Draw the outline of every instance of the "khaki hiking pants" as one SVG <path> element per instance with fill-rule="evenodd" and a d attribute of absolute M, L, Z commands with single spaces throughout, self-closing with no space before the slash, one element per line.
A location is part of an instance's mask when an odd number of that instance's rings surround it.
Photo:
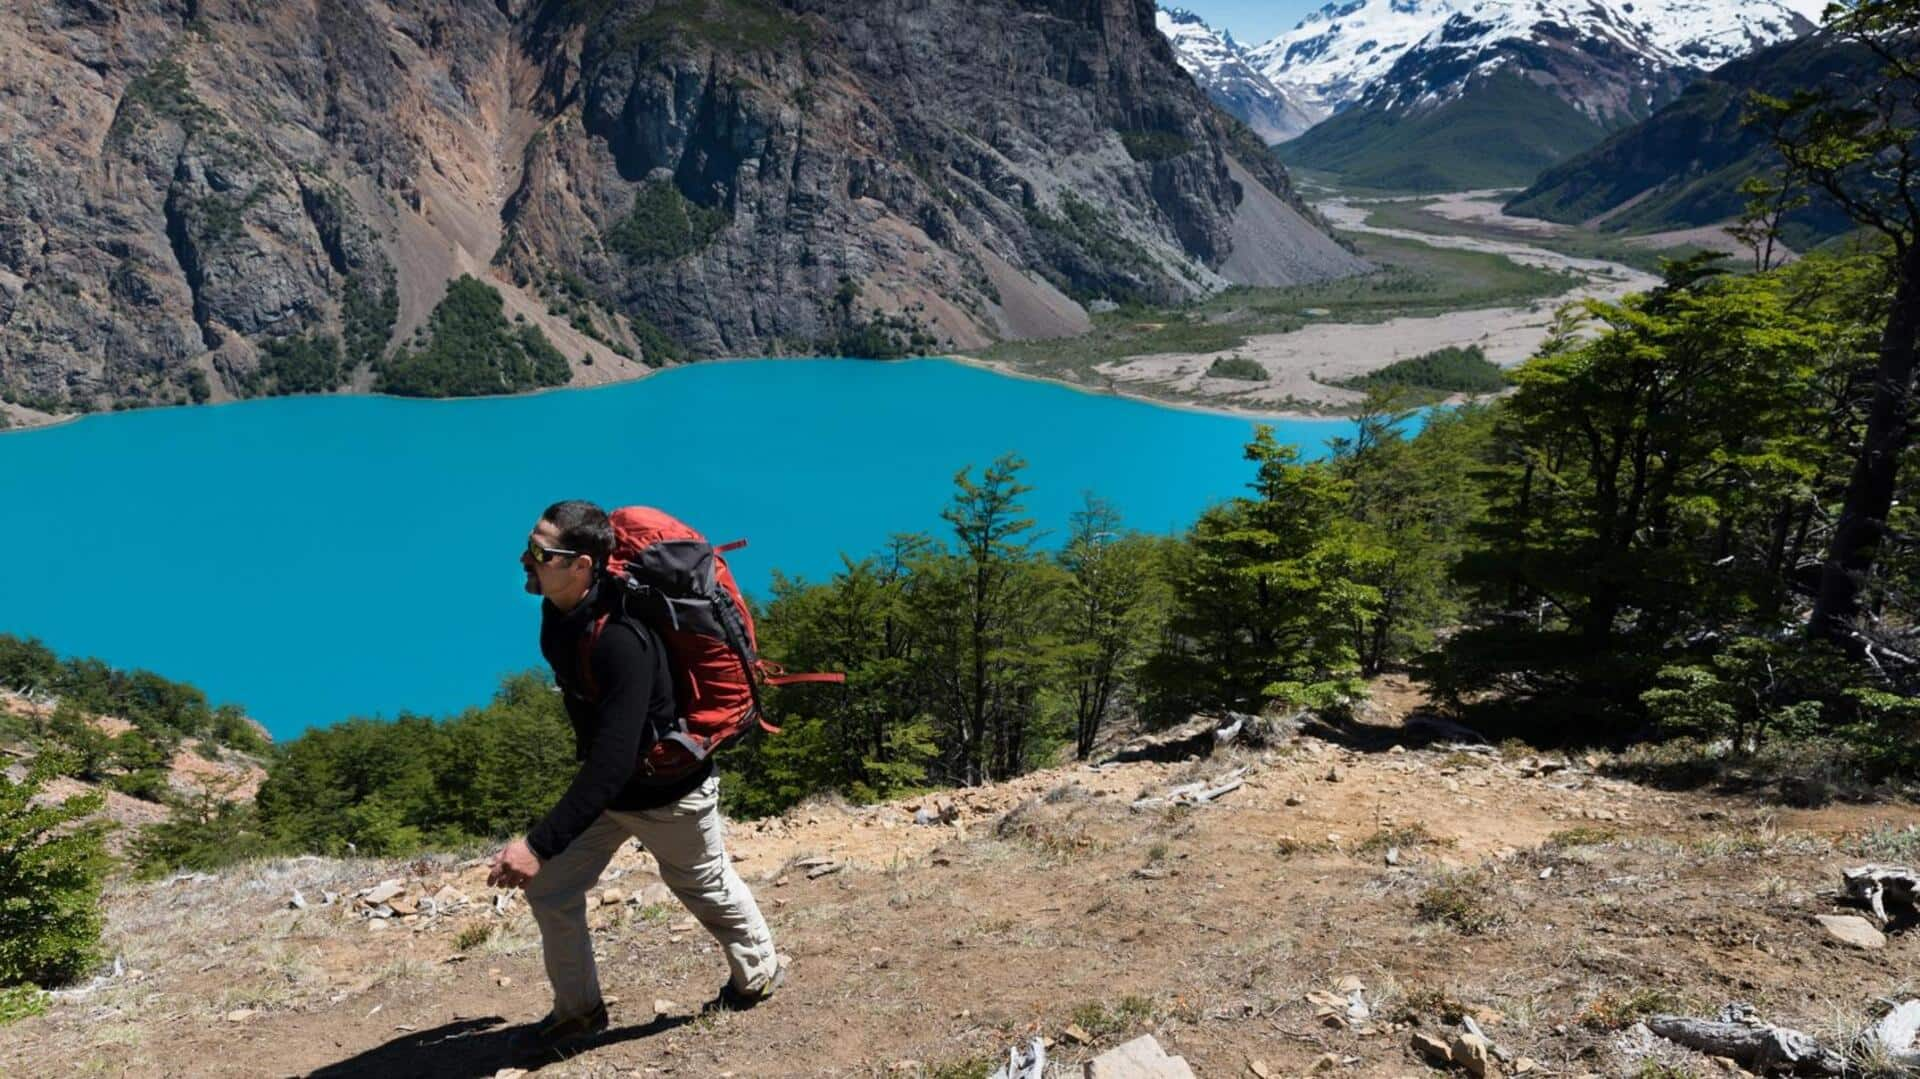
<path fill-rule="evenodd" d="M 602 999 L 586 914 L 586 895 L 619 847 L 631 836 L 656 858 L 662 881 L 723 947 L 734 988 L 751 993 L 760 990 L 775 974 L 776 955 L 770 932 L 752 896 L 726 856 L 715 775 L 678 802 L 644 812 L 609 811 L 539 870 L 523 889 L 541 931 L 545 966 L 554 994 L 554 1014 L 565 1019 L 587 1013 L 599 1005 Z"/>

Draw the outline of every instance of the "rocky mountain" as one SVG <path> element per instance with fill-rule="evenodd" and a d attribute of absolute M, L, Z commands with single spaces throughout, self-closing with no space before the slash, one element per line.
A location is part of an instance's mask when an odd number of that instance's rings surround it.
<path fill-rule="evenodd" d="M 1393 31 L 1381 49 L 1359 50 L 1365 65 L 1340 62 L 1339 38 L 1349 31 L 1330 25 L 1312 44 L 1327 51 L 1311 62 L 1324 69 L 1357 74 L 1387 62 L 1374 54 L 1397 47 L 1391 66 L 1366 82 L 1348 108 L 1289 148 L 1288 161 L 1338 174 L 1357 186 L 1423 190 L 1524 184 L 1543 169 L 1650 115 L 1703 71 L 1751 42 L 1798 35 L 1813 25 L 1795 11 L 1778 3 L 1623 2 L 1615 6 L 1590 0 L 1484 0 L 1445 14 L 1438 26 L 1402 48 L 1397 43 L 1415 32 L 1417 19 L 1441 14 L 1433 9 L 1390 10 L 1385 26 Z"/>
<path fill-rule="evenodd" d="M 575 382 L 624 377 L 677 357 L 974 346 L 998 337 L 1070 334 L 1087 326 L 1084 302 L 1100 297 L 1175 300 L 1234 283 L 1283 284 L 1350 273 L 1363 266 L 1307 218 L 1280 165 L 1180 72 L 1148 0 L 500 0 L 496 2 L 341 0 L 263 6 L 231 0 L 51 0 L 0 8 L 0 381 L 12 404 L 46 411 L 220 398 L 293 389 L 372 388 L 398 347 L 456 366 L 477 355 L 540 369 L 557 345 Z M 474 319 L 433 313 L 463 273 L 462 312 L 477 312 L 497 340 L 439 342 Z"/>
<path fill-rule="evenodd" d="M 1508 212 L 1567 223 L 1583 223 L 1609 231 L 1648 231 L 1722 224 L 1738 217 L 1747 199 L 1738 189 L 1743 181 L 1777 167 L 1763 130 L 1742 124 L 1749 93 L 1758 91 L 1785 98 L 1797 90 L 1825 88 L 1844 96 L 1851 80 L 1875 67 L 1866 51 L 1817 35 L 1772 46 L 1728 63 L 1691 85 L 1682 95 L 1647 119 L 1549 170 L 1506 205 Z M 1804 247 L 1850 230 L 1852 222 L 1828 203 L 1818 200 L 1788 217 L 1783 232 L 1790 245 Z"/>
<path fill-rule="evenodd" d="M 1324 111 L 1305 107 L 1274 85 L 1251 64 L 1242 46 L 1226 30 L 1216 30 L 1189 10 L 1163 7 L 1156 12 L 1156 25 L 1172 45 L 1179 63 L 1218 105 L 1242 121 L 1267 143 L 1277 143 L 1295 137 L 1324 116 Z"/>

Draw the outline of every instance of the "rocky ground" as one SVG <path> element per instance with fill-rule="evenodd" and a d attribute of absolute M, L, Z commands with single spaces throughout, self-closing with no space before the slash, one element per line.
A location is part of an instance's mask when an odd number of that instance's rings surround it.
<path fill-rule="evenodd" d="M 1656 1011 L 1704 1017 L 1742 1000 L 1763 1016 L 1842 1047 L 1874 1019 L 1878 1002 L 1907 996 L 1919 947 L 1910 934 L 1819 919 L 1856 916 L 1835 895 L 1844 867 L 1920 857 L 1920 811 L 1907 804 L 1837 804 L 1805 809 L 1627 782 L 1610 756 L 1545 757 L 1444 743 L 1419 721 L 1419 686 L 1383 683 L 1371 725 L 1338 741 L 1302 733 L 1190 760 L 1062 767 L 1002 785 L 874 807 L 814 802 L 777 819 L 732 825 L 729 843 L 794 966 L 776 1000 L 748 1013 L 701 1014 L 725 973 L 713 944 L 664 893 L 644 852 L 625 850 L 591 900 L 614 1029 L 578 1054 L 537 1069 L 551 1075 L 985 1075 L 1010 1046 L 1042 1036 L 1060 1073 L 1144 1033 L 1206 1075 L 1419 1075 L 1441 1066 L 1415 1048 L 1420 1037 L 1454 1045 L 1471 1024 L 1486 1036 L 1485 1056 L 1462 1059 L 1495 1075 L 1715 1075 L 1729 1068 L 1657 1037 L 1637 1022 Z M 485 888 L 484 850 L 399 862 L 296 859 L 110 889 L 107 940 L 120 972 L 58 999 L 47 1014 L 0 1029 L 0 1056 L 22 1075 L 493 1075 L 517 1065 L 504 1056 L 509 1028 L 547 1008 L 536 931 L 518 894 Z M 1227 787 L 1205 805 L 1167 797 L 1182 786 Z"/>

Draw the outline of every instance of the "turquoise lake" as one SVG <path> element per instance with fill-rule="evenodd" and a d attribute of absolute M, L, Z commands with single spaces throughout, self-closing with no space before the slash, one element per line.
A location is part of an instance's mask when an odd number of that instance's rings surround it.
<path fill-rule="evenodd" d="M 537 600 L 523 593 L 517 555 L 540 509 L 561 498 L 658 505 L 719 541 L 747 538 L 751 546 L 728 557 L 744 588 L 763 597 L 773 569 L 819 581 L 840 567 L 840 555 L 875 552 L 893 532 L 938 531 L 955 472 L 1013 451 L 1026 459 L 1027 507 L 1056 547 L 1085 490 L 1116 502 L 1132 529 L 1175 533 L 1212 502 L 1244 492 L 1252 467 L 1240 457 L 1254 421 L 1094 395 L 941 361 L 780 361 L 697 364 L 624 385 L 500 399 L 427 401 L 364 397 L 308 397 L 97 415 L 53 428 L 0 434 L 0 632 L 36 636 L 63 655 L 87 655 L 198 684 L 216 702 L 239 702 L 279 739 L 351 716 L 444 715 L 487 700 L 503 674 L 536 666 Z M 1351 424 L 1333 420 L 1275 422 L 1281 438 L 1316 456 Z"/>

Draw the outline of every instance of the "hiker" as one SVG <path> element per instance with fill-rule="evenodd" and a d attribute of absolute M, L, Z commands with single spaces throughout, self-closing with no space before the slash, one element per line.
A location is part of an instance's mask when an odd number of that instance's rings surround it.
<path fill-rule="evenodd" d="M 786 965 L 749 890 L 733 868 L 724 846 L 715 769 L 711 757 L 659 752 L 685 740 L 684 726 L 676 722 L 676 679 L 663 637 L 623 603 L 623 584 L 608 572 L 617 536 L 608 514 L 588 501 L 564 501 L 545 509 L 520 555 L 527 591 L 543 597 L 540 649 L 552 669 L 575 734 L 580 770 L 552 810 L 521 839 L 515 839 L 494 856 L 489 885 L 522 888 L 541 931 L 544 964 L 555 995 L 551 1014 L 518 1033 L 515 1053 L 547 1051 L 606 1029 L 608 1022 L 587 925 L 586 895 L 623 842 L 632 836 L 656 858 L 662 881 L 719 942 L 731 972 L 713 1006 L 740 1010 L 766 1000 L 782 984 Z"/>

